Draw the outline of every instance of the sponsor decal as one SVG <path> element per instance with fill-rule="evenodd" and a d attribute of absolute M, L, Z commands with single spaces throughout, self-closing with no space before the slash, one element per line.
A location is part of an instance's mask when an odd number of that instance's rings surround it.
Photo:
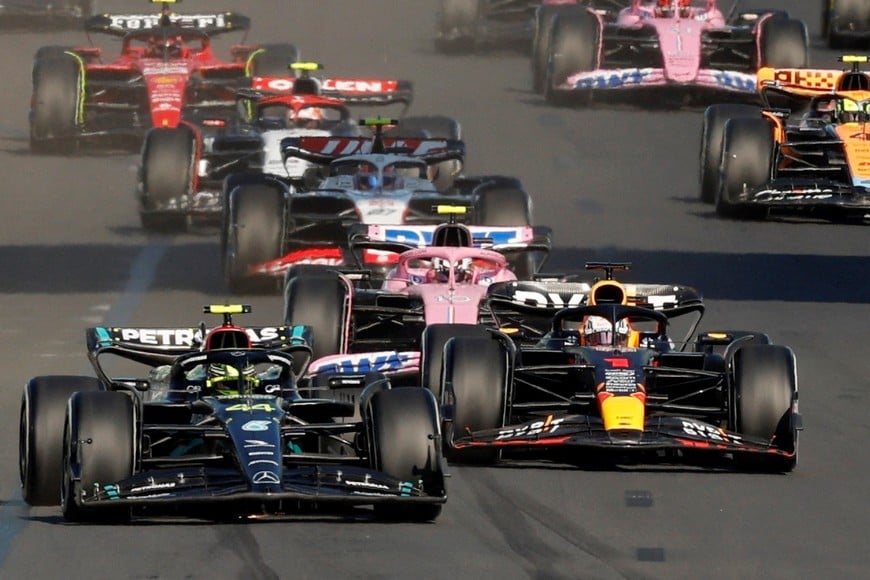
<path fill-rule="evenodd" d="M 271 421 L 267 420 L 251 420 L 242 425 L 241 429 L 244 431 L 254 432 L 261 431 L 266 431 L 269 429 Z"/>
<path fill-rule="evenodd" d="M 365 372 L 384 372 L 400 370 L 407 364 L 417 362 L 418 353 L 403 353 L 392 352 L 373 355 L 351 355 L 339 358 L 333 357 L 325 364 L 309 370 L 319 374 Z"/>
<path fill-rule="evenodd" d="M 363 481 L 345 479 L 344 482 L 347 486 L 358 487 L 373 489 L 388 490 L 391 488 L 387 485 L 386 485 L 370 481 L 371 476 L 367 473 Z"/>
<path fill-rule="evenodd" d="M 370 231 L 370 236 L 374 239 L 405 243 L 422 247 L 431 245 L 434 227 L 396 226 L 398 227 L 380 226 L 377 233 Z M 501 228 L 489 230 L 471 226 L 473 240 L 479 240 L 484 239 L 496 246 L 510 244 L 522 243 L 527 241 L 523 235 L 525 227 L 513 228 Z"/>
<path fill-rule="evenodd" d="M 564 420 L 564 418 L 555 418 L 550 414 L 544 421 L 539 421 L 513 428 L 500 429 L 498 434 L 494 440 L 503 440 L 519 438 L 529 438 L 544 434 L 553 434 Z"/>
<path fill-rule="evenodd" d="M 630 362 L 628 358 L 620 357 L 604 358 L 603 360 L 606 362 L 612 367 L 618 369 L 628 369 L 630 365 Z"/>
<path fill-rule="evenodd" d="M 245 403 L 239 403 L 226 407 L 226 412 L 248 412 L 258 410 L 269 412 L 276 410 L 271 404 L 265 403 L 257 403 L 253 404 Z"/>
<path fill-rule="evenodd" d="M 177 484 L 174 482 L 167 482 L 165 483 L 152 483 L 145 485 L 131 488 L 129 493 L 136 493 L 142 491 L 150 491 L 158 489 L 165 489 L 174 488 Z"/>
<path fill-rule="evenodd" d="M 253 475 L 252 480 L 253 484 L 279 484 L 280 480 L 277 474 L 271 471 L 259 471 Z"/>
<path fill-rule="evenodd" d="M 741 443 L 742 437 L 734 434 L 730 434 L 719 428 L 704 423 L 687 420 L 682 420 L 682 426 L 683 432 L 690 436 L 714 441 L 732 443 L 737 444 Z"/>
<path fill-rule="evenodd" d="M 245 448 L 274 448 L 275 446 L 274 444 L 266 441 L 258 440 L 245 440 L 244 445 Z"/>
<path fill-rule="evenodd" d="M 549 292 L 545 293 L 541 292 L 525 290 L 516 290 L 513 294 L 513 302 L 518 304 L 542 307 L 552 307 L 559 308 L 579 306 L 585 304 L 587 293 L 576 293 L 570 294 L 565 300 L 565 295 L 555 292 Z"/>
<path fill-rule="evenodd" d="M 179 27 L 207 29 L 212 28 L 226 28 L 232 24 L 226 20 L 226 14 L 173 14 L 169 17 L 172 24 Z M 160 27 L 161 15 L 109 15 L 110 21 L 109 28 L 131 31 Z"/>
<path fill-rule="evenodd" d="M 612 368 L 610 369 L 604 369 L 604 379 L 603 390 L 609 393 L 633 393 L 639 390 L 636 378 L 636 374 L 633 369 L 623 368 Z"/>
<path fill-rule="evenodd" d="M 121 342 L 136 342 L 147 345 L 174 347 L 190 347 L 201 345 L 203 337 L 199 329 L 189 328 L 179 328 L 175 329 L 165 328 L 122 328 L 111 330 L 119 332 Z M 281 336 L 281 327 L 264 327 L 255 330 L 249 328 L 245 330 L 251 341 L 255 343 L 274 340 Z"/>

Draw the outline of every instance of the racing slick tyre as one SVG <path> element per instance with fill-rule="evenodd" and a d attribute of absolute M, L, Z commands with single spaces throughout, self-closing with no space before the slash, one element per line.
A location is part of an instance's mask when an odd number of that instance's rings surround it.
<path fill-rule="evenodd" d="M 481 13 L 481 0 L 441 0 L 438 25 L 438 34 L 436 40 L 436 48 L 447 53 L 455 53 L 470 50 L 474 47 L 477 30 L 477 26 Z"/>
<path fill-rule="evenodd" d="M 454 140 L 461 140 L 461 125 L 458 120 L 451 117 L 439 115 L 426 115 L 401 118 L 398 126 L 388 132 L 391 137 L 411 138 L 424 138 Z M 462 161 L 451 159 L 430 166 L 430 179 L 437 190 L 443 192 L 447 191 L 453 186 L 455 178 L 459 175 L 462 169 Z"/>
<path fill-rule="evenodd" d="M 449 340 L 455 337 L 473 337 L 484 338 L 489 337 L 490 333 L 483 326 L 467 324 L 445 324 L 429 324 L 423 331 L 421 339 L 421 385 L 432 392 L 440 405 L 443 401 L 443 390 L 442 386 L 444 347 Z"/>
<path fill-rule="evenodd" d="M 252 274 L 250 267 L 277 259 L 281 256 L 283 246 L 285 205 L 283 193 L 276 188 L 268 185 L 257 184 L 237 187 L 230 193 L 228 201 L 229 218 L 227 223 L 226 242 L 224 257 L 224 269 L 226 282 L 229 290 L 235 294 L 274 291 L 277 284 L 272 277 Z"/>
<path fill-rule="evenodd" d="M 168 232 L 183 230 L 186 223 L 186 217 L 177 206 L 182 205 L 183 201 L 190 196 L 193 190 L 194 169 L 197 139 L 192 129 L 183 125 L 173 128 L 156 128 L 149 130 L 144 139 L 140 172 L 141 203 L 140 220 L 144 230 Z M 174 210 L 163 211 L 174 202 L 176 206 Z"/>
<path fill-rule="evenodd" d="M 477 191 L 475 202 L 477 225 L 490 226 L 530 226 L 532 221 L 531 212 L 532 201 L 528 193 L 520 187 L 496 187 Z M 518 257 L 510 259 L 510 266 L 518 279 L 523 280 L 531 279 L 537 270 L 537 263 L 535 255 L 531 252 L 521 252 Z"/>
<path fill-rule="evenodd" d="M 448 116 L 438 115 L 423 115 L 406 117 L 399 120 L 399 124 L 388 132 L 389 136 L 404 137 L 418 137 L 425 133 L 426 137 L 434 139 L 461 140 L 461 125 L 457 119 Z"/>
<path fill-rule="evenodd" d="M 734 218 L 761 219 L 766 215 L 766 208 L 754 206 L 740 198 L 744 191 L 751 191 L 764 185 L 770 180 L 774 146 L 773 131 L 770 123 L 764 118 L 740 118 L 730 120 L 725 124 L 721 165 L 721 179 L 716 198 L 716 212 L 721 216 Z"/>
<path fill-rule="evenodd" d="M 804 68 L 808 66 L 808 32 L 805 24 L 800 20 L 781 17 L 771 17 L 762 24 L 760 44 L 760 58 L 759 67 L 790 68 Z"/>
<path fill-rule="evenodd" d="M 263 44 L 249 56 L 247 71 L 249 77 L 286 77 L 295 75 L 288 66 L 299 61 L 300 53 L 295 45 L 284 43 L 276 43 L 274 44 Z"/>
<path fill-rule="evenodd" d="M 452 410 L 450 433 L 446 433 L 446 451 L 449 460 L 470 463 L 492 463 L 498 460 L 499 450 L 492 448 L 466 449 L 458 450 L 450 447 L 454 439 L 475 432 L 504 426 L 509 376 L 509 354 L 501 342 L 490 336 L 485 338 L 473 337 L 458 337 L 446 343 L 444 353 L 444 374 L 445 396 Z"/>
<path fill-rule="evenodd" d="M 583 10 L 571 10 L 556 16 L 552 25 L 550 46 L 548 51 L 545 77 L 543 89 L 545 100 L 552 105 L 561 106 L 575 102 L 579 104 L 588 103 L 591 99 L 591 90 L 581 92 L 574 90 L 564 91 L 559 89 L 571 75 L 581 72 L 596 70 L 597 64 L 600 30 L 600 25 L 595 15 Z"/>
<path fill-rule="evenodd" d="M 284 322 L 289 325 L 306 325 L 311 327 L 313 339 L 313 350 L 312 361 L 326 356 L 342 353 L 343 341 L 347 322 L 348 288 L 341 276 L 337 272 L 319 267 L 301 267 L 297 266 L 288 271 L 284 289 Z"/>
<path fill-rule="evenodd" d="M 829 2 L 825 2 L 823 21 L 823 34 L 829 47 L 835 49 L 857 47 L 866 47 L 867 43 L 866 36 L 856 38 L 841 34 L 837 31 L 854 23 L 864 26 L 870 21 L 870 4 L 863 0 L 836 0 L 835 18 L 831 21 L 829 10 Z"/>
<path fill-rule="evenodd" d="M 102 490 L 106 484 L 123 480 L 132 476 L 136 466 L 137 444 L 134 435 L 136 431 L 136 408 L 131 397 L 124 393 L 108 391 L 75 393 L 70 399 L 64 427 L 63 464 L 63 480 L 61 488 L 61 505 L 64 518 L 68 521 L 77 522 L 87 521 L 122 522 L 130 517 L 130 508 L 116 507 L 82 508 L 79 502 L 83 494 L 91 495 L 97 486 Z"/>
<path fill-rule="evenodd" d="M 101 390 L 101 384 L 96 378 L 76 376 L 42 376 L 31 379 L 25 387 L 21 402 L 19 440 L 19 466 L 23 500 L 31 506 L 58 506 L 60 501 L 60 488 L 62 479 L 61 462 L 63 451 L 63 424 L 69 398 L 76 392 L 88 392 Z"/>
<path fill-rule="evenodd" d="M 401 387 L 374 392 L 368 400 L 365 415 L 371 467 L 405 482 L 420 482 L 428 495 L 437 496 L 444 494 L 444 475 L 441 466 L 439 416 L 437 404 L 432 394 L 427 390 L 414 387 Z M 435 520 L 441 512 L 442 504 L 402 503 L 376 503 L 374 509 L 376 518 L 385 520 L 423 522 Z"/>
<path fill-rule="evenodd" d="M 547 63 L 552 35 L 552 29 L 555 19 L 558 15 L 575 8 L 575 6 L 549 5 L 542 5 L 537 8 L 535 19 L 535 29 L 531 52 L 532 88 L 534 92 L 539 94 L 543 92 L 546 78 Z"/>
<path fill-rule="evenodd" d="M 75 57 L 62 51 L 61 47 L 47 47 L 43 58 L 36 59 L 32 73 L 33 92 L 30 116 L 30 149 L 36 153 L 68 153 L 73 151 L 76 145 L 75 138 L 79 128 L 84 106 L 84 75 L 82 67 Z"/>
<path fill-rule="evenodd" d="M 797 400 L 796 362 L 794 354 L 787 346 L 754 344 L 742 347 L 735 353 L 732 365 L 733 429 L 743 435 L 770 441 L 776 449 L 792 454 L 791 456 L 773 455 L 754 455 L 736 458 L 742 466 L 776 472 L 789 472 L 797 465 L 798 428 L 794 411 Z"/>
<path fill-rule="evenodd" d="M 702 128 L 700 156 L 700 197 L 703 202 L 709 204 L 714 204 L 719 183 L 719 176 L 724 128 L 727 120 L 737 118 L 758 118 L 762 115 L 760 107 L 750 105 L 734 104 L 718 104 L 707 107 L 704 113 Z"/>

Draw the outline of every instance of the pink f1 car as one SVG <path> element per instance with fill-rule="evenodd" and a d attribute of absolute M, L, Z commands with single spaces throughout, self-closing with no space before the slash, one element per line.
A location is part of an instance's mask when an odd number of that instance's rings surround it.
<path fill-rule="evenodd" d="M 802 67 L 807 65 L 808 36 L 805 24 L 781 11 L 753 11 L 723 14 L 715 0 L 656 0 L 652 2 L 633 0 L 630 6 L 620 11 L 614 20 L 608 20 L 600 12 L 580 6 L 564 7 L 548 23 L 551 28 L 541 38 L 547 45 L 537 49 L 547 56 L 539 66 L 545 66 L 545 71 L 532 71 L 542 80 L 537 83 L 549 103 L 564 104 L 573 100 L 587 103 L 603 92 L 649 89 L 668 92 L 677 96 L 680 102 L 727 94 L 738 100 L 754 100 L 756 96 L 756 70 L 763 66 Z"/>
<path fill-rule="evenodd" d="M 476 247 L 471 227 L 453 223 L 440 226 L 433 235 L 434 242 L 452 244 L 410 249 L 402 253 L 378 288 L 364 288 L 368 277 L 363 272 L 310 266 L 295 267 L 288 272 L 285 285 L 285 318 L 312 329 L 314 359 L 308 371 L 316 384 L 318 375 L 352 374 L 383 373 L 393 380 L 419 384 L 421 359 L 441 350 L 443 343 L 454 335 L 453 328 L 461 335 L 466 328 L 489 322 L 487 289 L 493 284 L 517 281 L 504 254 L 491 248 Z M 378 245 L 396 251 L 398 243 L 378 241 L 380 226 L 368 226 L 373 235 L 351 245 L 368 249 Z"/>

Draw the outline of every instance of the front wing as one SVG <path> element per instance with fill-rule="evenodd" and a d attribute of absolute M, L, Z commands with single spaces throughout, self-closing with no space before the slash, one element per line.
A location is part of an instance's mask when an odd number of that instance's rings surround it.
<path fill-rule="evenodd" d="M 692 81 L 678 82 L 668 79 L 663 68 L 624 68 L 622 69 L 603 69 L 579 73 L 569 76 L 563 85 L 556 88 L 560 91 L 607 90 L 623 90 L 653 88 L 698 88 L 732 93 L 755 94 L 757 90 L 757 75 L 734 71 L 715 69 L 700 69 L 697 75 Z"/>
<path fill-rule="evenodd" d="M 240 471 L 199 467 L 187 471 L 183 466 L 172 469 L 163 469 L 143 472 L 123 481 L 101 484 L 98 490 L 79 499 L 79 505 L 84 508 L 112 507 L 124 504 L 132 506 L 161 506 L 211 503 L 291 501 L 353 505 L 406 502 L 415 503 L 446 503 L 446 494 L 437 496 L 427 495 L 418 482 L 402 481 L 385 474 L 363 468 L 343 465 L 318 465 L 285 470 L 280 482 L 268 480 L 249 485 Z"/>
<path fill-rule="evenodd" d="M 588 415 L 579 415 L 558 417 L 551 415 L 542 419 L 496 429 L 477 432 L 453 441 L 452 446 L 456 449 L 466 449 L 486 447 L 508 449 L 545 449 L 574 447 L 585 448 L 612 449 L 625 452 L 676 449 L 687 449 L 727 453 L 771 454 L 789 457 L 793 455 L 775 447 L 769 442 L 744 436 L 695 419 L 666 416 L 646 418 L 643 431 L 606 431 L 601 418 Z"/>

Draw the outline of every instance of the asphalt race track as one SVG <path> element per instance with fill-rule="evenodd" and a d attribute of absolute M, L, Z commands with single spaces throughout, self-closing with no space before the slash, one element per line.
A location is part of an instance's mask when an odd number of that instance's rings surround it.
<path fill-rule="evenodd" d="M 708 300 L 707 327 L 759 328 L 797 352 L 804 431 L 798 470 L 786 477 L 656 467 L 587 469 L 541 464 L 452 469 L 448 502 L 440 519 L 433 525 L 395 525 L 318 518 L 230 525 L 177 522 L 116 527 L 66 525 L 57 509 L 29 509 L 21 499 L 16 468 L 20 388 L 32 374 L 87 373 L 82 328 L 96 324 L 188 325 L 198 323 L 202 304 L 229 299 L 219 274 L 218 246 L 215 235 L 147 236 L 140 229 L 133 195 L 136 155 L 58 157 L 30 155 L 27 140 L 31 58 L 40 45 L 85 43 L 83 33 L 0 33 L 0 177 L 0 367 L 5 381 L 0 400 L 0 459 L 6 467 L 0 474 L 0 578 L 251 579 L 294 578 L 762 578 L 866 578 L 868 563 L 870 450 L 870 388 L 866 325 L 870 322 L 870 230 L 865 226 L 794 222 L 744 223 L 721 220 L 697 200 L 697 164 L 701 117 L 699 111 L 651 112 L 627 108 L 553 109 L 531 92 L 527 58 L 508 52 L 447 57 L 432 48 L 437 0 L 261 0 L 245 3 L 188 0 L 183 11 L 239 9 L 253 18 L 252 40 L 297 42 L 305 58 L 325 63 L 328 74 L 413 79 L 417 91 L 413 112 L 450 114 L 461 119 L 469 150 L 468 173 L 509 173 L 521 177 L 534 198 L 536 222 L 554 227 L 556 247 L 549 270 L 577 270 L 590 259 L 632 260 L 631 280 L 687 283 L 700 288 Z M 819 47 L 819 1 L 765 0 L 765 7 L 786 7 L 809 23 L 813 37 L 812 65 L 836 67 L 836 55 Z M 252 296 L 252 323 L 276 323 L 281 314 L 278 297 Z M 143 1 L 104 2 L 107 12 L 149 10 Z"/>

